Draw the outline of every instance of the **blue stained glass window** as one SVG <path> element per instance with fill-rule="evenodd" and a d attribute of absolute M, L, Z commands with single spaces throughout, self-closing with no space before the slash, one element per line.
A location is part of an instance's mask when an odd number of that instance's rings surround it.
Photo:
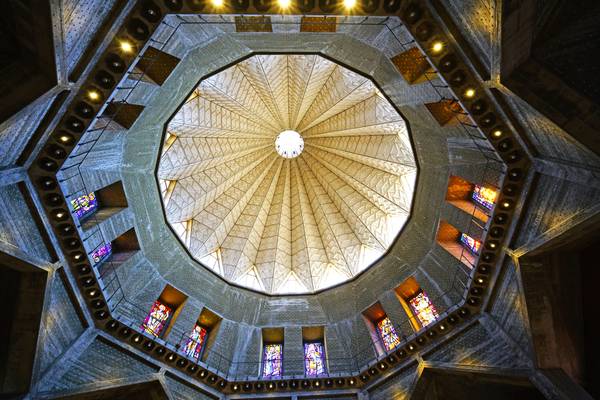
<path fill-rule="evenodd" d="M 479 254 L 480 249 L 481 245 L 481 242 L 464 233 L 462 233 L 460 237 L 460 241 L 463 246 L 468 249 L 471 253 L 478 254 Z"/>
<path fill-rule="evenodd" d="M 283 344 L 265 344 L 263 351 L 263 369 L 262 374 L 263 378 L 271 378 L 280 377 L 282 374 L 282 356 Z"/>
<path fill-rule="evenodd" d="M 207 333 L 206 329 L 198 324 L 196 324 L 190 335 L 187 340 L 183 350 L 186 355 L 193 358 L 197 360 L 199 357 L 202 349 L 204 345 Z"/>
<path fill-rule="evenodd" d="M 390 351 L 396 347 L 400 344 L 400 340 L 390 319 L 386 317 L 377 322 L 376 327 L 377 332 L 381 338 L 385 347 L 387 351 Z"/>
<path fill-rule="evenodd" d="M 74 213 L 80 221 L 81 220 L 94 213 L 98 209 L 98 204 L 96 196 L 94 192 L 90 192 L 89 194 L 80 196 L 76 198 L 71 200 L 71 205 Z"/>
<path fill-rule="evenodd" d="M 307 376 L 317 376 L 326 373 L 325 362 L 325 349 L 323 343 L 319 342 L 313 342 L 309 343 L 304 343 L 305 372 Z"/>
<path fill-rule="evenodd" d="M 112 253 L 112 246 L 110 242 L 109 242 L 102 245 L 98 248 L 92 253 L 92 258 L 95 264 L 97 264 L 109 257 Z"/>

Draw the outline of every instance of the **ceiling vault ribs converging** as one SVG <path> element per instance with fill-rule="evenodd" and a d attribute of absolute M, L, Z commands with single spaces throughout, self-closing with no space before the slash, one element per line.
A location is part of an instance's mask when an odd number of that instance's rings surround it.
<path fill-rule="evenodd" d="M 313 292 L 346 281 L 361 272 L 386 252 L 408 219 L 416 177 L 416 166 L 405 122 L 370 80 L 318 55 L 255 55 L 203 80 L 169 123 L 157 174 L 163 188 L 163 201 L 168 221 L 193 257 L 231 282 L 267 293 L 277 294 Z M 277 153 L 274 143 L 279 134 L 291 130 L 298 132 L 304 140 L 304 151 L 293 153 Z"/>

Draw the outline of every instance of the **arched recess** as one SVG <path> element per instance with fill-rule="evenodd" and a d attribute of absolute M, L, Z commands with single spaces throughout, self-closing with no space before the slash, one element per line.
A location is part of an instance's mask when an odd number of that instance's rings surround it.
<path fill-rule="evenodd" d="M 600 245 L 600 214 L 599 214 L 519 258 L 519 267 L 536 358 L 537 366 L 543 369 L 561 370 L 579 384 L 595 398 L 600 398 L 600 383 L 597 378 L 600 374 L 600 364 L 598 356 L 600 349 L 594 327 L 597 319 L 597 290 L 596 285 L 600 280 L 597 251 Z"/>
<path fill-rule="evenodd" d="M 491 400 L 519 399 L 542 400 L 546 397 L 534 386 L 526 376 L 488 371 L 463 370 L 459 369 L 442 367 L 425 367 L 421 373 L 411 397 L 412 400 L 478 400 L 482 399 Z"/>
<path fill-rule="evenodd" d="M 53 40 L 50 1 L 37 0 L 5 1 L 0 3 L 0 22 L 4 28 L 0 37 L 0 51 L 2 55 L 0 63 L 0 85 L 3 89 L 0 94 L 0 122 L 4 121 L 56 85 L 57 81 Z M 14 86 L 13 82 L 20 82 Z"/>
<path fill-rule="evenodd" d="M 0 325 L 0 398 L 23 395 L 29 391 L 31 381 L 46 288 L 48 273 L 44 270 L 25 262 L 14 256 L 0 251 L 0 304 L 2 304 L 2 319 Z"/>

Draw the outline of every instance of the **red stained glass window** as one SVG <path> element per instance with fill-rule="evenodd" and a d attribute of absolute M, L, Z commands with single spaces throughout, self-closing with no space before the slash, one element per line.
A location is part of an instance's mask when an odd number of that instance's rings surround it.
<path fill-rule="evenodd" d="M 460 240 L 461 244 L 471 252 L 478 255 L 481 247 L 481 242 L 464 233 L 462 233 L 460 237 Z"/>
<path fill-rule="evenodd" d="M 155 336 L 159 336 L 166 325 L 172 311 L 171 308 L 157 300 L 152 306 L 150 311 L 144 321 L 142 327 L 145 331 Z"/>
<path fill-rule="evenodd" d="M 497 196 L 497 192 L 496 190 L 479 185 L 475 185 L 472 196 L 473 201 L 477 204 L 490 211 L 493 209 Z"/>
<path fill-rule="evenodd" d="M 408 303 L 412 311 L 415 316 L 419 321 L 422 327 L 424 327 L 428 325 L 432 322 L 436 320 L 439 316 L 435 307 L 427 295 L 422 289 L 417 294 L 407 300 Z"/>

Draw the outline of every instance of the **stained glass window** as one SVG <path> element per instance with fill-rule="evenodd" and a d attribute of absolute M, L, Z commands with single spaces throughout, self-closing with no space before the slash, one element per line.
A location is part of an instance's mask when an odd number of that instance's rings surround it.
<path fill-rule="evenodd" d="M 472 197 L 475 203 L 490 211 L 492 210 L 496 200 L 497 196 L 497 191 L 480 185 L 475 185 L 473 192 Z"/>
<path fill-rule="evenodd" d="M 304 343 L 305 372 L 307 376 L 317 376 L 325 373 L 325 356 L 324 347 L 323 343 L 319 342 L 313 342 L 309 343 Z"/>
<path fill-rule="evenodd" d="M 400 344 L 400 340 L 394 328 L 392 323 L 387 316 L 379 321 L 376 325 L 376 329 L 383 342 L 385 347 L 387 351 L 390 351 L 396 347 Z"/>
<path fill-rule="evenodd" d="M 479 254 L 480 249 L 481 245 L 481 242 L 464 233 L 462 233 L 460 237 L 460 240 L 461 244 L 471 252 L 475 254 Z"/>
<path fill-rule="evenodd" d="M 435 307 L 427 295 L 423 290 L 419 290 L 417 294 L 407 300 L 408 303 L 412 311 L 415 316 L 419 321 L 422 327 L 425 327 L 438 318 L 438 314 Z"/>
<path fill-rule="evenodd" d="M 206 329 L 198 324 L 195 324 L 194 328 L 192 332 L 188 338 L 183 350 L 186 355 L 193 358 L 197 360 L 198 359 L 203 348 L 207 333 Z"/>
<path fill-rule="evenodd" d="M 112 253 L 112 246 L 110 242 L 102 245 L 98 248 L 92 253 L 92 257 L 93 261 L 97 264 L 109 257 Z"/>
<path fill-rule="evenodd" d="M 155 301 L 150 311 L 144 321 L 142 327 L 145 331 L 155 336 L 159 336 L 166 324 L 171 314 L 171 308 L 164 304 L 159 301 Z"/>
<path fill-rule="evenodd" d="M 71 204 L 74 214 L 79 218 L 77 219 L 82 219 L 92 214 L 98 208 L 98 204 L 96 196 L 94 192 L 90 192 L 89 194 L 80 196 L 76 198 L 71 200 Z"/>
<path fill-rule="evenodd" d="M 283 344 L 264 344 L 263 359 L 263 369 L 262 374 L 263 378 L 269 378 L 280 377 L 282 374 L 282 356 Z"/>

